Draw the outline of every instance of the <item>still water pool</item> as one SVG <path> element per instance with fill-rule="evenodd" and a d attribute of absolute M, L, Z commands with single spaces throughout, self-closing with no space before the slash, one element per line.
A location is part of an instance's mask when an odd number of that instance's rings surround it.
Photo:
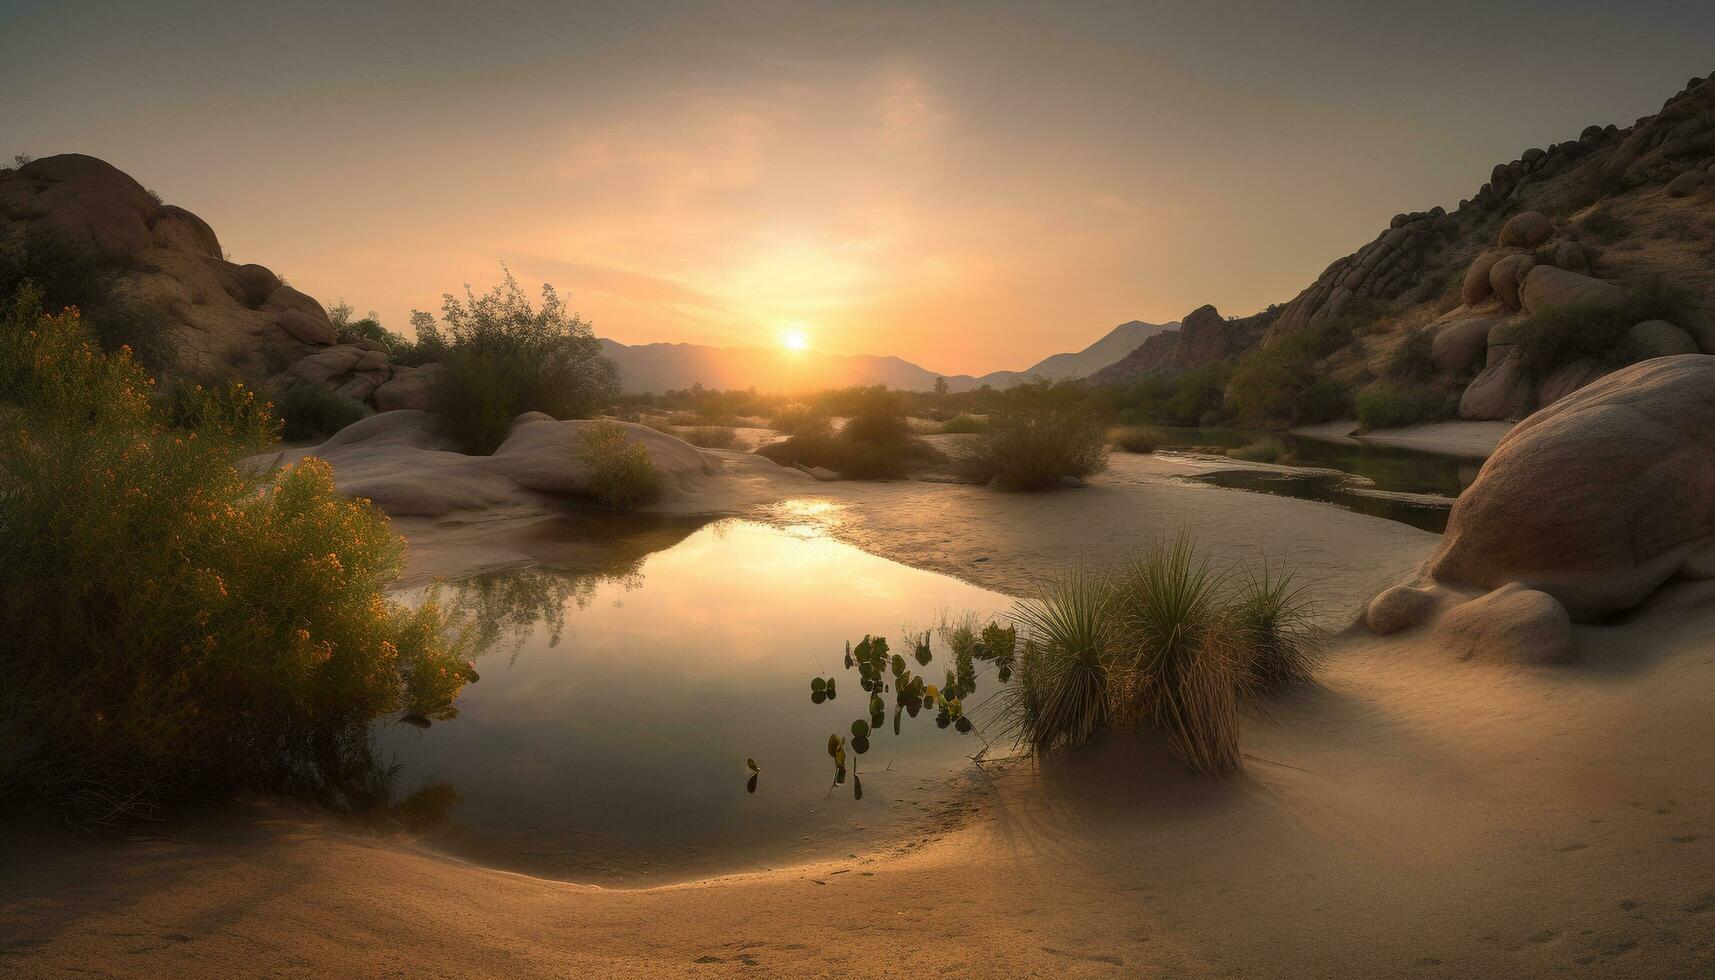
<path fill-rule="evenodd" d="M 425 842 L 473 861 L 544 876 L 608 883 L 647 884 L 857 852 L 870 836 L 903 827 L 939 809 L 974 768 L 968 758 L 984 746 L 979 737 L 936 728 L 928 713 L 904 721 L 900 735 L 880 734 L 854 765 L 865 795 L 854 800 L 852 782 L 835 787 L 826 739 L 867 714 L 857 672 L 843 669 L 844 641 L 882 633 L 903 653 L 902 626 L 923 631 L 948 612 L 1005 613 L 1012 600 L 963 582 L 878 558 L 809 531 L 727 520 L 690 530 L 681 540 L 615 572 L 520 570 L 470 580 L 446 592 L 511 622 L 516 632 L 476 662 L 482 677 L 461 695 L 459 717 L 421 731 L 395 723 L 379 732 L 380 748 L 398 763 L 401 792 L 442 784 L 459 798 Z M 837 699 L 813 705 L 809 681 L 817 675 L 838 677 Z M 983 668 L 974 701 L 993 693 L 992 673 Z M 747 757 L 761 769 L 754 792 L 747 790 Z M 939 677 L 945 660 L 939 642 L 928 675 Z"/>

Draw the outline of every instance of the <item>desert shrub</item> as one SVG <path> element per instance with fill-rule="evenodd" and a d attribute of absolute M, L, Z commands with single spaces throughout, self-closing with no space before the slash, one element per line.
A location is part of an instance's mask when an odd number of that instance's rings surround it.
<path fill-rule="evenodd" d="M 1377 382 L 1368 386 L 1360 392 L 1356 401 L 1357 418 L 1364 429 L 1399 428 L 1433 420 L 1449 417 L 1453 406 L 1447 394 L 1430 385 L 1401 382 Z"/>
<path fill-rule="evenodd" d="M 659 498 L 663 489 L 662 482 L 644 445 L 629 440 L 625 424 L 609 421 L 597 421 L 584 428 L 579 459 L 590 467 L 589 493 L 600 504 L 613 508 L 628 509 L 648 504 Z"/>
<path fill-rule="evenodd" d="M 679 436 L 692 445 L 704 448 L 731 449 L 736 445 L 737 435 L 731 427 L 719 426 L 698 426 L 687 430 Z"/>
<path fill-rule="evenodd" d="M 1276 462 L 1287 454 L 1287 447 L 1280 439 L 1270 436 L 1266 436 L 1251 441 L 1244 446 L 1227 450 L 1226 456 L 1244 461 L 1270 463 Z"/>
<path fill-rule="evenodd" d="M 559 418 L 585 418 L 617 395 L 617 375 L 587 322 L 568 311 L 552 286 L 544 284 L 540 309 L 534 308 L 509 270 L 500 285 L 480 296 L 466 288 L 464 301 L 448 293 L 443 298 L 444 334 L 433 318 L 419 311 L 412 314 L 420 348 L 438 352 L 445 369 L 433 395 L 433 407 L 448 434 L 469 452 L 491 454 L 506 437 L 512 418 L 534 410 Z"/>
<path fill-rule="evenodd" d="M 973 434 L 983 431 L 986 427 L 986 421 L 968 414 L 960 414 L 940 425 L 940 432 L 944 434 Z"/>
<path fill-rule="evenodd" d="M 1106 425 L 1085 388 L 1073 383 L 1036 382 L 1020 385 L 1002 393 L 990 413 L 988 427 L 956 461 L 960 477 L 970 483 L 985 484 L 996 481 L 1012 490 L 1039 490 L 1057 486 L 1062 476 L 1086 477 L 1107 467 Z"/>
<path fill-rule="evenodd" d="M 128 256 L 76 242 L 50 230 L 34 227 L 26 234 L 0 242 L 0 296 L 12 296 L 26 282 L 33 283 L 45 309 L 78 308 L 84 329 L 104 351 L 115 352 L 126 346 L 145 367 L 160 367 L 169 355 L 169 321 L 162 312 L 124 296 L 115 287 L 120 276 L 138 264 Z"/>
<path fill-rule="evenodd" d="M 1420 327 L 1407 330 L 1399 342 L 1390 353 L 1383 369 L 1384 377 L 1400 381 L 1425 382 L 1437 375 L 1438 369 L 1432 357 L 1433 334 L 1430 330 Z"/>
<path fill-rule="evenodd" d="M 1245 354 L 1234 371 L 1226 392 L 1227 409 L 1242 419 L 1255 422 L 1286 422 L 1297 424 L 1320 422 L 1339 417 L 1349 406 L 1349 397 L 1344 387 L 1319 371 L 1321 361 L 1350 341 L 1356 329 L 1374 319 L 1373 311 L 1363 310 L 1307 324 L 1295 332 Z"/>
<path fill-rule="evenodd" d="M 1541 377 L 1566 364 L 1587 359 L 1611 369 L 1632 363 L 1639 356 L 1627 336 L 1632 325 L 1655 318 L 1683 324 L 1698 305 L 1696 293 L 1661 279 L 1651 279 L 1631 285 L 1613 302 L 1579 304 L 1549 309 L 1529 317 L 1512 329 L 1525 367 Z"/>
<path fill-rule="evenodd" d="M 164 793 L 218 793 L 242 787 L 309 787 L 338 800 L 374 774 L 368 728 L 376 717 L 451 718 L 454 698 L 474 672 L 434 601 L 412 609 L 387 598 L 384 589 L 402 568 L 402 543 L 374 507 L 336 494 L 328 466 L 317 460 L 271 475 L 237 465 L 274 438 L 274 423 L 246 390 L 188 390 L 166 402 L 152 396 L 153 382 L 129 353 L 101 354 L 76 314 L 42 315 L 39 293 L 24 289 L 0 316 L 0 402 L 9 405 L 10 421 L 0 441 L 0 633 L 8 638 L 0 672 L 0 797 L 46 799 L 80 821 L 102 821 L 138 813 Z"/>
<path fill-rule="evenodd" d="M 1167 436 L 1159 430 L 1146 426 L 1131 425 L 1112 428 L 1107 432 L 1107 442 L 1127 452 L 1143 454 L 1151 453 L 1163 443 L 1169 441 Z"/>
<path fill-rule="evenodd" d="M 1243 585 L 1236 598 L 1231 613 L 1243 686 L 1253 694 L 1278 695 L 1294 686 L 1311 681 L 1321 661 L 1321 635 L 1310 623 L 1311 604 L 1305 589 L 1295 585 L 1293 572 L 1272 570 L 1265 561 L 1260 570 L 1245 568 Z"/>
<path fill-rule="evenodd" d="M 1224 403 L 1225 391 L 1233 372 L 1232 366 L 1222 361 L 1189 369 L 1177 375 L 1146 378 L 1127 388 L 1119 397 L 1118 419 L 1125 424 L 1153 423 L 1190 426 L 1199 425 L 1207 416 L 1220 414 Z"/>
<path fill-rule="evenodd" d="M 1109 724 L 1109 671 L 1115 652 L 1116 634 L 1111 591 L 1105 578 L 1078 570 L 1043 586 L 1035 596 L 1020 603 L 1014 611 L 1014 624 L 1024 639 L 1022 654 L 1017 660 L 1014 686 L 1006 689 L 1000 706 L 1004 732 L 1040 754 L 1058 747 L 1077 748 Z"/>
<path fill-rule="evenodd" d="M 811 434 L 825 434 L 831 432 L 831 424 L 826 413 L 805 405 L 792 405 L 772 417 L 769 423 L 770 428 L 788 435 Z"/>
<path fill-rule="evenodd" d="M 836 432 L 825 415 L 810 411 L 776 418 L 773 426 L 792 433 L 789 438 L 758 449 L 758 453 L 783 465 L 801 465 L 831 469 L 847 479 L 882 480 L 904 477 L 914 468 L 940 460 L 940 453 L 913 435 L 904 414 L 903 401 L 899 393 L 876 387 L 841 391 L 838 406 L 849 415 L 845 425 Z"/>
<path fill-rule="evenodd" d="M 1241 765 L 1237 705 L 1240 675 L 1231 618 L 1221 593 L 1223 575 L 1214 572 L 1207 557 L 1196 554 L 1190 537 L 1182 535 L 1172 545 L 1160 544 L 1122 572 L 1115 585 L 1114 614 L 1128 661 L 1128 698 L 1136 711 L 1167 738 L 1175 753 L 1199 773 L 1218 775 L 1236 770 Z"/>
<path fill-rule="evenodd" d="M 290 442 L 329 436 L 372 413 L 364 404 L 320 385 L 300 384 L 288 390 L 281 399 L 278 409 L 283 428 L 282 437 Z"/>
<path fill-rule="evenodd" d="M 1579 222 L 1581 228 L 1608 242 L 1613 242 L 1630 237 L 1635 229 L 1630 220 L 1614 212 L 1612 208 L 1605 204 L 1598 207 Z"/>

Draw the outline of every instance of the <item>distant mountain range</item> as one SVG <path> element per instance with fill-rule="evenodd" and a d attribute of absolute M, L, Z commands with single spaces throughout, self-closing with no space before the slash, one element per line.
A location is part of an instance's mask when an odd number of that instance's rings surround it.
<path fill-rule="evenodd" d="M 1021 371 L 998 371 L 980 376 L 940 374 L 894 356 L 844 355 L 750 347 L 723 348 L 685 343 L 630 345 L 602 339 L 603 352 L 617 365 L 625 393 L 661 392 L 700 384 L 709 389 L 741 389 L 753 387 L 763 391 L 793 391 L 876 384 L 903 390 L 932 390 L 937 377 L 945 377 L 951 391 L 973 390 L 986 384 L 1003 389 L 1036 377 L 1060 380 L 1086 376 L 1120 360 L 1152 336 L 1177 327 L 1177 323 L 1157 324 L 1132 321 L 1119 325 L 1083 350 L 1053 355 Z"/>

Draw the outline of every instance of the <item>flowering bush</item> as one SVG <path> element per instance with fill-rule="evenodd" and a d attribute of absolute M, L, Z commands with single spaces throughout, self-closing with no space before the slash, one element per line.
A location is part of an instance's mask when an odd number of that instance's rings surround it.
<path fill-rule="evenodd" d="M 337 798 L 373 773 L 367 727 L 376 717 L 451 718 L 461 685 L 476 677 L 463 642 L 434 598 L 413 609 L 385 597 L 383 589 L 401 569 L 402 543 L 376 508 L 336 494 L 328 465 L 316 459 L 272 475 L 239 467 L 238 460 L 272 439 L 277 424 L 249 390 L 187 388 L 163 397 L 127 351 L 105 354 L 91 342 L 75 309 L 48 316 L 27 287 L 0 313 L 0 637 L 0 796 L 47 798 L 85 821 L 136 812 L 164 792 L 215 792 L 240 786 L 313 787 Z"/>

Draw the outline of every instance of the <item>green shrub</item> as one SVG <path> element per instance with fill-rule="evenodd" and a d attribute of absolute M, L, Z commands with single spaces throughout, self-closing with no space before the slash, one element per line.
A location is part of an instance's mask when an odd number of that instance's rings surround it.
<path fill-rule="evenodd" d="M 40 226 L 33 226 L 30 233 L 0 242 L 0 296 L 12 296 L 25 282 L 33 283 L 45 309 L 78 308 L 83 327 L 105 352 L 116 352 L 125 347 L 146 367 L 157 368 L 167 361 L 170 350 L 169 321 L 163 313 L 120 294 L 115 287 L 120 276 L 137 265 L 131 257 L 79 243 Z"/>
<path fill-rule="evenodd" d="M 1189 369 L 1177 375 L 1146 378 L 1125 389 L 1119 396 L 1119 420 L 1126 424 L 1149 423 L 1195 426 L 1211 415 L 1219 416 L 1224 404 L 1225 391 L 1233 373 L 1233 366 L 1222 361 Z"/>
<path fill-rule="evenodd" d="M 282 437 L 288 441 L 300 441 L 328 436 L 373 413 L 366 405 L 319 385 L 300 384 L 288 390 L 282 398 L 278 410 L 283 426 Z"/>
<path fill-rule="evenodd" d="M 412 314 L 420 350 L 438 353 L 445 368 L 431 399 L 447 433 L 471 453 L 490 454 L 503 442 L 514 417 L 537 410 L 557 418 L 585 418 L 617 395 L 617 377 L 613 364 L 604 357 L 588 323 L 568 312 L 551 285 L 543 285 L 541 308 L 533 308 L 509 270 L 501 285 L 480 296 L 467 289 L 463 302 L 449 293 L 442 298 L 446 335 L 430 316 L 419 311 Z"/>
<path fill-rule="evenodd" d="M 903 401 L 899 394 L 878 386 L 839 392 L 837 405 L 850 414 L 844 426 L 836 433 L 826 416 L 812 411 L 794 411 L 775 418 L 773 427 L 792 433 L 789 438 L 761 448 L 756 452 L 781 464 L 829 468 L 847 479 L 884 480 L 903 477 L 913 469 L 941 460 L 940 453 L 913 435 L 904 415 Z"/>
<path fill-rule="evenodd" d="M 698 426 L 685 431 L 678 436 L 693 445 L 703 448 L 730 449 L 736 445 L 737 435 L 731 427 L 719 426 Z"/>
<path fill-rule="evenodd" d="M 1239 418 L 1254 422 L 1316 423 L 1337 418 L 1349 409 L 1349 395 L 1342 385 L 1320 372 L 1320 362 L 1350 341 L 1356 329 L 1374 319 L 1372 311 L 1362 310 L 1308 324 L 1295 332 L 1247 353 L 1235 370 L 1226 392 L 1227 408 Z"/>
<path fill-rule="evenodd" d="M 1391 352 L 1383 369 L 1384 377 L 1398 381 L 1425 382 L 1436 376 L 1439 371 L 1432 357 L 1433 332 L 1424 328 L 1409 329 Z"/>
<path fill-rule="evenodd" d="M 1152 427 L 1131 425 L 1112 428 L 1107 432 L 1107 442 L 1129 453 L 1150 454 L 1163 443 L 1170 441 L 1166 434 Z"/>
<path fill-rule="evenodd" d="M 960 414 L 942 424 L 939 431 L 944 434 L 972 434 L 984 431 L 986 424 L 984 420 L 967 414 Z"/>
<path fill-rule="evenodd" d="M 1639 355 L 1627 338 L 1632 325 L 1655 318 L 1683 324 L 1699 305 L 1695 292 L 1660 279 L 1651 279 L 1629 286 L 1612 302 L 1589 303 L 1548 309 L 1511 327 L 1525 367 L 1540 378 L 1567 364 L 1586 359 L 1611 369 L 1634 362 Z"/>
<path fill-rule="evenodd" d="M 1015 387 L 1001 394 L 989 417 L 988 427 L 956 461 L 960 477 L 968 483 L 985 484 L 995 481 L 1012 490 L 1039 490 L 1058 486 L 1062 476 L 1085 477 L 1105 469 L 1107 462 L 1106 427 L 1087 390 L 1074 383 L 1033 382 Z"/>
<path fill-rule="evenodd" d="M 274 423 L 245 390 L 187 390 L 164 400 L 152 397 L 152 382 L 131 355 L 96 351 L 77 315 L 42 316 L 39 293 L 25 290 L 0 317 L 0 401 L 12 408 L 0 455 L 0 633 L 8 638 L 0 672 L 0 797 L 46 799 L 85 823 L 133 815 L 167 792 L 218 793 L 242 787 L 310 787 L 338 801 L 374 776 L 368 726 L 379 717 L 451 718 L 454 698 L 475 672 L 436 602 L 413 609 L 388 599 L 384 590 L 402 568 L 402 543 L 374 507 L 336 494 L 327 464 L 315 460 L 275 474 L 255 473 L 237 463 L 274 438 Z"/>
<path fill-rule="evenodd" d="M 611 421 L 596 421 L 584 428 L 579 458 L 590 467 L 589 492 L 601 505 L 621 509 L 629 509 L 651 503 L 659 498 L 663 490 L 662 482 L 644 445 L 629 440 L 626 425 Z"/>
<path fill-rule="evenodd" d="M 1287 447 L 1280 439 L 1273 437 L 1263 437 L 1254 440 L 1244 446 L 1227 450 L 1226 455 L 1235 459 L 1252 462 L 1274 463 L 1287 455 Z"/>
<path fill-rule="evenodd" d="M 1400 428 L 1420 423 L 1450 417 L 1452 407 L 1449 396 L 1430 385 L 1393 382 L 1376 382 L 1360 392 L 1356 402 L 1357 417 L 1363 429 Z"/>

